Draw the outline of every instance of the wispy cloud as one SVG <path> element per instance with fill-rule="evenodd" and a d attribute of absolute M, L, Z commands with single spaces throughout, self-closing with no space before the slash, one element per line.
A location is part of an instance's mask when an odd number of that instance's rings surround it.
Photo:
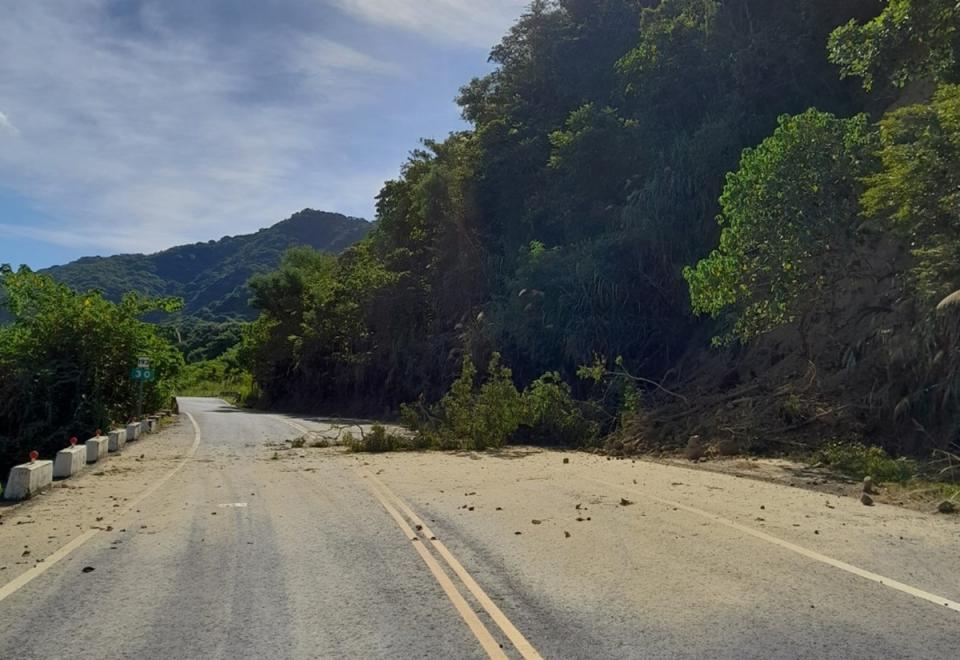
<path fill-rule="evenodd" d="M 498 41 L 506 26 L 519 16 L 531 0 L 334 0 L 342 10 L 371 23 L 402 28 L 436 40 L 446 40 L 483 48 L 489 47 Z"/>
<path fill-rule="evenodd" d="M 18 229 L 18 236 L 57 243 L 99 246 L 100 251 L 159 249 L 175 243 L 249 231 L 278 220 L 304 205 L 368 216 L 383 177 L 398 171 L 404 153 L 423 135 L 439 135 L 456 127 L 455 82 L 438 89 L 424 87 L 437 73 L 411 69 L 431 60 L 430 53 L 409 54 L 409 30 L 425 29 L 429 12 L 436 11 L 434 28 L 455 39 L 492 45 L 519 12 L 520 2 L 409 1 L 279 0 L 269 3 L 238 3 L 228 0 L 33 0 L 5 10 L 0 34 L 0 183 L 61 224 Z M 428 117 L 418 103 L 437 97 L 451 109 Z M 17 220 L 1 216 L 0 234 L 12 235 Z"/>
<path fill-rule="evenodd" d="M 19 130 L 13 125 L 4 112 L 0 112 L 0 131 L 5 131 L 12 134 L 17 135 L 19 134 Z"/>

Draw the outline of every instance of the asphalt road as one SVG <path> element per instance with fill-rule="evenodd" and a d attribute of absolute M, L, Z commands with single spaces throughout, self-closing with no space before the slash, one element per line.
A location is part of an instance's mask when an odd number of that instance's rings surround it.
<path fill-rule="evenodd" d="M 21 584 L 0 577 L 0 658 L 481 658 L 485 657 L 956 658 L 960 642 L 960 527 L 954 522 L 879 506 L 865 513 L 855 501 L 823 504 L 823 495 L 744 480 L 642 463 L 622 465 L 575 453 L 571 466 L 551 452 L 490 458 L 461 455 L 358 456 L 331 449 L 294 450 L 271 446 L 310 431 L 330 431 L 326 422 L 239 411 L 213 399 L 181 399 L 181 433 L 195 435 L 195 442 L 144 486 L 140 498 L 105 514 L 101 529 L 68 547 L 56 540 L 45 562 L 18 573 Z M 0 526 L 0 545 L 17 546 L 20 526 Z M 162 440 L 142 440 L 144 458 Z M 42 517 L 30 504 L 16 515 Z"/>

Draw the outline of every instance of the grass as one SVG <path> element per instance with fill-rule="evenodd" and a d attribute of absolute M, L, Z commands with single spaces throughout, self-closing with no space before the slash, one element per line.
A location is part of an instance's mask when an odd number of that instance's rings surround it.
<path fill-rule="evenodd" d="M 902 496 L 920 501 L 940 502 L 945 501 L 960 503 L 960 484 L 948 480 L 942 470 L 934 470 L 935 463 L 927 463 L 905 458 L 892 458 L 882 448 L 855 443 L 832 442 L 820 449 L 814 456 L 817 463 L 858 480 L 869 476 L 877 483 L 892 485 L 891 496 Z"/>
<path fill-rule="evenodd" d="M 903 458 L 892 458 L 882 448 L 858 443 L 831 442 L 820 449 L 814 456 L 816 462 L 855 479 L 860 479 L 869 476 L 877 483 L 907 483 L 919 475 L 919 464 L 914 460 Z"/>
<path fill-rule="evenodd" d="M 211 397 L 224 399 L 233 405 L 241 405 L 255 397 L 255 387 L 251 378 L 247 373 L 242 376 L 227 378 L 220 380 L 199 380 L 188 382 L 177 387 L 176 395 L 190 397 Z"/>

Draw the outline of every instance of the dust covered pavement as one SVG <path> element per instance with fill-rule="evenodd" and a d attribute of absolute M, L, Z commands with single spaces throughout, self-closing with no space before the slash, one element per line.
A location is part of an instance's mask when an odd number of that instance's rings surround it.
<path fill-rule="evenodd" d="M 480 568 L 486 584 L 505 598 L 523 593 L 522 603 L 509 615 L 533 640 L 548 640 L 545 654 L 561 657 L 871 657 L 869 649 L 884 648 L 899 657 L 951 657 L 960 613 L 815 559 L 818 555 L 952 601 L 960 601 L 960 580 L 944 579 L 955 574 L 960 525 L 954 517 L 935 516 L 883 505 L 864 507 L 857 499 L 710 472 L 639 461 L 617 461 L 590 454 L 516 449 L 494 454 L 397 454 L 340 456 L 368 470 L 410 502 L 457 555 Z"/>
<path fill-rule="evenodd" d="M 198 422 L 196 435 L 188 422 L 133 446 L 101 476 L 94 470 L 33 502 L 3 510 L 0 547 L 7 570 L 0 572 L 0 590 L 12 583 L 5 573 L 29 575 L 30 565 L 54 566 L 0 600 L 0 658 L 62 656 L 68 639 L 72 657 L 384 657 L 713 658 L 876 657 L 877 649 L 892 657 L 953 658 L 960 615 L 960 582 L 953 579 L 960 529 L 957 517 L 929 515 L 881 504 L 866 508 L 854 498 L 677 466 L 522 448 L 486 453 L 353 454 L 340 447 L 323 447 L 343 430 L 336 421 L 241 411 L 211 399 L 186 399 L 180 406 Z M 94 626 L 77 612 L 109 611 L 109 622 Z M 97 532 L 122 510 L 123 529 Z M 33 624 L 57 620 L 58 635 Z M 186 465 L 165 486 L 151 491 L 180 465 Z"/>
<path fill-rule="evenodd" d="M 53 552 L 88 530 L 113 531 L 112 524 L 117 515 L 127 504 L 173 469 L 186 455 L 194 440 L 194 430 L 188 420 L 179 417 L 158 433 L 144 436 L 139 440 L 127 444 L 122 452 L 109 455 L 107 460 L 89 466 L 81 473 L 68 480 L 55 482 L 52 488 L 29 500 L 19 503 L 0 503 L 0 587 L 40 564 Z"/>

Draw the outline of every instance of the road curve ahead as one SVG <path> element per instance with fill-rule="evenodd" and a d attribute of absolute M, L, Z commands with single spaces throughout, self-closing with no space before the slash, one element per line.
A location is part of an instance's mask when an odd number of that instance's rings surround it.
<path fill-rule="evenodd" d="M 337 448 L 291 448 L 283 443 L 308 431 L 329 432 L 337 425 L 322 420 L 240 411 L 214 399 L 182 399 L 178 426 L 132 446 L 113 472 L 84 475 L 72 486 L 0 514 L 0 557 L 29 552 L 0 573 L 0 658 L 632 658 L 955 657 L 960 628 L 960 586 L 955 567 L 959 527 L 955 523 L 884 507 L 868 510 L 857 503 L 779 486 L 651 464 L 607 461 L 575 453 L 569 465 L 552 452 L 509 452 L 496 456 L 424 454 L 370 456 L 346 454 Z M 170 454 L 151 471 L 139 471 L 163 451 Z"/>

